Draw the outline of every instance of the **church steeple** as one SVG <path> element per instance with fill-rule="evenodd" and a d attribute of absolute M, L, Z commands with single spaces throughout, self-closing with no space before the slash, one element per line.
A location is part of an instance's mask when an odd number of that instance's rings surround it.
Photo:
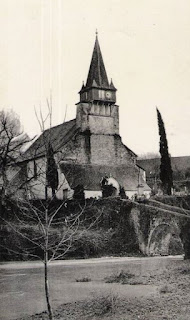
<path fill-rule="evenodd" d="M 79 93 L 80 93 L 80 102 L 93 102 L 107 104 L 114 104 L 116 101 L 116 89 L 113 85 L 112 80 L 110 84 L 109 83 L 104 63 L 99 43 L 98 39 L 98 35 L 96 31 L 96 38 L 89 70 L 87 79 L 85 87 L 84 85 L 83 85 Z"/>
<path fill-rule="evenodd" d="M 93 82 L 94 80 L 98 87 L 105 87 L 109 88 L 109 84 L 107 75 L 103 60 L 102 55 L 99 44 L 97 31 L 96 34 L 96 38 L 93 52 L 90 66 L 86 84 L 86 88 L 87 86 L 88 88 L 93 86 Z"/>

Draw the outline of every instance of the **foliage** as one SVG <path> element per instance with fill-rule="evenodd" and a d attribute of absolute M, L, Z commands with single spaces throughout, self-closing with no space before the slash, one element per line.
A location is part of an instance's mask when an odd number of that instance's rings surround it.
<path fill-rule="evenodd" d="M 50 201 L 48 209 L 50 218 L 56 210 L 57 212 L 56 217 L 54 218 L 52 226 L 49 230 L 49 239 L 51 249 L 53 242 L 55 247 L 63 237 L 63 231 L 65 231 L 66 237 L 63 245 L 59 247 L 59 254 L 63 253 L 69 243 L 66 239 L 72 237 L 72 245 L 63 257 L 78 257 L 83 258 L 117 254 L 122 255 L 139 253 L 138 243 L 130 215 L 132 204 L 129 200 L 122 201 L 118 198 L 107 198 L 102 200 L 89 199 L 83 207 L 77 206 L 75 201 L 69 201 L 65 207 L 60 200 Z M 28 232 L 31 239 L 39 238 L 36 230 L 33 211 L 35 209 L 40 214 L 42 223 L 45 223 L 43 211 L 46 204 L 46 200 L 31 200 L 30 203 L 26 203 L 20 212 L 15 208 L 15 215 L 11 215 L 7 222 L 16 223 L 24 219 L 27 230 L 23 235 Z M 20 248 L 16 245 L 17 241 L 13 242 L 11 245 L 15 252 L 21 253 L 22 248 L 30 248 L 29 244 L 21 237 L 7 227 L 6 239 L 10 233 L 15 235 L 13 236 L 21 239 Z M 77 227 L 72 236 L 72 230 L 68 233 L 68 229 L 75 217 L 80 216 L 80 225 Z M 38 249 L 32 245 L 33 251 L 28 251 L 34 255 L 29 258 L 34 260 L 36 254 L 42 258 L 43 251 Z M 13 253 L 12 256 L 18 258 L 22 255 L 17 255 Z M 8 259 L 12 258 L 8 254 Z M 13 216 L 15 217 L 13 222 Z"/>
<path fill-rule="evenodd" d="M 108 283 L 116 283 L 127 284 L 129 280 L 135 277 L 135 275 L 123 270 L 122 270 L 117 274 L 113 274 L 105 278 L 105 282 Z"/>
<path fill-rule="evenodd" d="M 190 178 L 190 167 L 188 167 L 185 172 L 185 178 Z"/>
<path fill-rule="evenodd" d="M 145 243 L 147 244 L 150 231 L 150 225 L 152 210 L 149 208 L 143 205 L 141 205 L 140 207 L 139 205 L 140 213 L 139 218 L 139 222 L 144 239 Z"/>
<path fill-rule="evenodd" d="M 90 282 L 91 280 L 92 279 L 86 276 L 81 278 L 76 279 L 76 282 Z"/>
<path fill-rule="evenodd" d="M 100 256 L 106 253 L 108 249 L 110 242 L 112 234 L 111 232 L 106 232 L 102 230 L 80 230 L 78 231 L 81 235 L 79 236 L 81 237 L 77 236 L 77 241 L 74 242 L 69 254 L 70 256 L 84 258 L 95 257 Z"/>
<path fill-rule="evenodd" d="M 103 316 L 107 314 L 114 314 L 116 311 L 117 309 L 118 295 L 111 292 L 106 295 L 102 295 L 102 294 L 99 295 L 90 302 L 88 304 L 88 309 L 91 310 L 92 310 L 93 315 L 100 316 L 98 317 Z"/>
<path fill-rule="evenodd" d="M 160 152 L 161 158 L 160 173 L 160 177 L 162 184 L 163 191 L 164 193 L 169 195 L 171 194 L 171 190 L 173 186 L 173 178 L 172 173 L 171 160 L 170 156 L 168 152 L 168 144 L 165 129 L 164 123 L 161 115 L 158 109 L 157 110 L 157 114 L 159 131 L 160 139 Z"/>
<path fill-rule="evenodd" d="M 182 208 L 186 210 L 190 210 L 190 195 L 182 196 L 178 196 L 174 195 L 172 196 L 168 196 L 164 195 L 166 196 L 155 196 L 154 199 L 162 203 L 177 207 Z"/>
<path fill-rule="evenodd" d="M 110 185 L 104 185 L 102 188 L 102 197 L 105 198 L 110 197 L 114 194 L 116 189 L 115 188 L 114 186 Z"/>
<path fill-rule="evenodd" d="M 183 245 L 180 238 L 179 239 L 178 235 L 173 234 L 170 240 L 170 242 L 168 250 L 168 254 L 171 255 L 177 255 L 182 254 L 180 255 L 184 254 L 184 250 Z"/>
<path fill-rule="evenodd" d="M 166 294 L 172 292 L 172 290 L 171 286 L 168 286 L 168 284 L 166 284 L 160 287 L 162 288 L 159 289 L 159 293 L 162 294 Z"/>
<path fill-rule="evenodd" d="M 181 226 L 181 230 L 180 237 L 182 240 L 184 250 L 185 254 L 184 259 L 190 259 L 190 224 L 189 219 Z"/>
<path fill-rule="evenodd" d="M 120 185 L 120 193 L 119 194 L 121 199 L 127 199 L 127 197 L 125 193 L 124 187 L 121 187 Z"/>
<path fill-rule="evenodd" d="M 78 185 L 74 188 L 74 190 L 73 199 L 79 201 L 80 203 L 84 203 L 85 201 L 85 199 L 84 186 L 80 184 Z"/>

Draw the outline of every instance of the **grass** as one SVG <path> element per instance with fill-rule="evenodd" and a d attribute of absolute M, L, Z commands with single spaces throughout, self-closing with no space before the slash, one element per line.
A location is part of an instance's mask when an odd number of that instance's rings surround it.
<path fill-rule="evenodd" d="M 102 316 L 108 314 L 115 314 L 117 310 L 118 295 L 113 293 L 114 292 L 111 292 L 105 295 L 101 295 L 95 296 L 95 298 L 91 301 L 89 302 L 88 307 L 88 308 L 91 312 L 92 316 Z"/>
<path fill-rule="evenodd" d="M 179 271 L 181 274 L 189 275 L 190 273 L 190 267 L 183 267 L 185 268 L 180 268 Z"/>
<path fill-rule="evenodd" d="M 166 294 L 172 292 L 172 291 L 171 287 L 166 284 L 162 286 L 159 288 L 159 293 L 162 294 Z"/>
<path fill-rule="evenodd" d="M 122 270 L 117 274 L 113 274 L 105 278 L 105 282 L 108 283 L 118 283 L 122 284 L 137 285 L 144 284 L 142 280 L 143 279 L 138 278 L 138 277 L 136 278 L 135 274 L 133 274 L 129 272 Z"/>
<path fill-rule="evenodd" d="M 124 268 L 120 271 L 111 273 L 103 277 L 101 281 L 106 285 L 110 286 L 110 292 L 99 292 L 95 291 L 93 295 L 82 301 L 77 301 L 74 303 L 66 303 L 62 305 L 54 311 L 55 320 L 59 319 L 76 320 L 80 319 L 83 320 L 138 320 L 189 320 L 190 308 L 190 268 L 189 261 L 176 261 L 168 265 L 167 268 L 162 267 L 152 270 L 146 269 L 140 276 L 138 267 L 135 265 L 131 273 L 127 268 Z M 122 284 L 131 284 L 131 282 L 138 282 L 140 278 L 147 288 L 156 286 L 155 294 L 149 295 L 143 294 L 143 285 L 142 288 L 142 295 L 136 296 L 127 295 L 129 286 L 123 287 Z M 36 320 L 47 319 L 47 315 L 45 313 L 31 317 L 22 318 L 24 320 Z M 113 289 L 119 287 L 124 290 L 121 292 L 126 292 L 126 296 L 119 293 Z M 78 280 L 82 280 L 87 277 L 78 277 Z M 93 284 L 97 280 L 93 278 Z"/>

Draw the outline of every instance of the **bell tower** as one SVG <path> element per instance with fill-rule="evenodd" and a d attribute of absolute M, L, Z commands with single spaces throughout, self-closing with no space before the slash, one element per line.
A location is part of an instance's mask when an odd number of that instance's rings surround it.
<path fill-rule="evenodd" d="M 98 34 L 96 31 L 96 38 L 89 70 L 87 79 L 86 84 L 83 83 L 82 87 L 79 93 L 80 97 L 80 101 L 77 105 L 77 109 L 76 124 L 80 131 L 83 132 L 87 130 L 92 134 L 106 134 L 110 135 L 119 134 L 119 121 L 118 106 L 114 103 L 116 103 L 116 92 L 117 90 L 113 84 L 112 79 L 109 83 L 98 39 Z"/>
<path fill-rule="evenodd" d="M 116 102 L 116 89 L 114 86 L 112 81 L 109 83 L 102 56 L 99 44 L 98 38 L 98 34 L 96 31 L 96 38 L 93 52 L 91 62 L 87 79 L 85 87 L 83 83 L 83 85 L 79 93 L 80 95 L 80 102 L 92 102 L 109 105 L 117 103 Z"/>

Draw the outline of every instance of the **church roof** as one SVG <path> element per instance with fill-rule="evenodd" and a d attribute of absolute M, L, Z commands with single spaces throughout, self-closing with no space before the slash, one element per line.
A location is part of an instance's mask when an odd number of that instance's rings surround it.
<path fill-rule="evenodd" d="M 95 85 L 96 83 L 96 86 L 109 88 L 109 84 L 107 75 L 103 60 L 101 52 L 97 35 L 96 34 L 96 38 L 93 52 L 90 66 L 86 84 L 86 87 L 91 87 Z"/>
<path fill-rule="evenodd" d="M 33 143 L 22 155 L 22 156 L 17 159 L 17 162 L 22 162 L 31 159 L 37 158 L 42 156 L 45 155 L 46 151 L 47 144 L 50 137 L 50 140 L 52 147 L 54 151 L 55 152 L 59 151 L 71 138 L 77 131 L 76 126 L 76 119 L 73 119 L 73 120 L 66 122 L 46 130 L 36 139 Z"/>
<path fill-rule="evenodd" d="M 139 184 L 142 190 L 150 191 L 150 188 L 142 178 L 141 175 L 139 177 L 139 170 L 137 167 L 133 166 L 122 165 L 118 166 L 100 165 L 94 165 L 70 163 L 66 163 L 62 162 L 60 165 L 61 170 L 65 176 L 65 177 L 71 188 L 73 188 L 80 184 L 83 185 L 85 190 L 100 191 L 101 189 L 100 181 L 105 175 L 110 176 L 110 173 L 113 178 L 117 180 L 121 187 L 124 187 L 125 190 L 136 191 L 138 190 L 138 186 Z"/>

